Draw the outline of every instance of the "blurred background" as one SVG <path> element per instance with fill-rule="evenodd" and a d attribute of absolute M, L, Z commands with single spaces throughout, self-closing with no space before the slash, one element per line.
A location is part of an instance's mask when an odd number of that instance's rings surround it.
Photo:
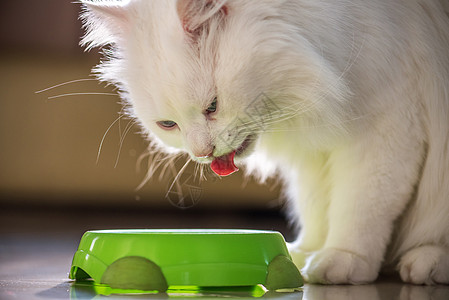
<path fill-rule="evenodd" d="M 102 59 L 96 48 L 86 53 L 78 44 L 83 33 L 79 19 L 80 5 L 70 0 L 44 0 L 36 1 L 16 0 L 0 2 L 0 104 L 0 230 L 7 235 L 16 232 L 38 232 L 42 230 L 82 232 L 89 229 L 110 228 L 156 228 L 160 227 L 175 228 L 255 228 L 280 230 L 290 238 L 292 231 L 283 216 L 283 201 L 280 197 L 280 186 L 273 183 L 262 185 L 242 176 L 242 172 L 221 179 L 208 172 L 206 181 L 200 182 L 195 178 L 193 162 L 173 186 L 173 180 L 187 159 L 181 157 L 162 176 L 158 173 L 141 188 L 136 189 L 144 180 L 147 169 L 154 161 L 146 153 L 148 143 L 139 133 L 139 128 L 125 119 L 118 119 L 121 106 L 113 88 L 93 80 L 90 69 Z"/>

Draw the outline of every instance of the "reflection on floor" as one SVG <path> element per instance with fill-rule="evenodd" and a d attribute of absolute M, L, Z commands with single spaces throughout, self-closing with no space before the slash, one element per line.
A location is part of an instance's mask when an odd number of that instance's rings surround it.
<path fill-rule="evenodd" d="M 280 293 L 268 292 L 259 298 L 309 300 L 414 300 L 445 300 L 449 299 L 449 287 L 445 286 L 433 286 L 435 287 L 406 285 L 394 280 L 382 280 L 374 284 L 358 286 L 335 286 L 305 285 L 302 292 L 286 293 Z M 218 291 L 212 293 L 196 294 L 156 294 L 134 295 L 117 295 L 103 296 L 95 294 L 91 287 L 81 285 L 62 279 L 42 280 L 31 279 L 27 280 L 0 280 L 0 299 L 4 300 L 15 299 L 89 299 L 151 299 L 186 298 L 217 299 L 221 298 L 250 299 L 254 297 L 244 292 Z"/>
<path fill-rule="evenodd" d="M 90 285 L 75 284 L 67 278 L 73 255 L 77 248 L 83 230 L 121 227 L 126 228 L 146 227 L 155 228 L 168 227 L 166 219 L 171 219 L 172 228 L 181 228 L 192 227 L 203 228 L 210 227 L 210 223 L 199 222 L 197 217 L 189 221 L 178 216 L 171 218 L 163 213 L 158 217 L 152 216 L 151 221 L 146 217 L 141 219 L 137 217 L 119 218 L 115 215 L 113 220 L 96 215 L 95 222 L 87 217 L 76 222 L 59 222 L 71 217 L 61 211 L 57 216 L 51 212 L 20 213 L 2 210 L 0 214 L 0 300 L 21 299 L 28 300 L 41 299 L 158 299 L 199 297 L 203 299 L 232 298 L 245 299 L 252 298 L 252 295 L 243 291 L 216 291 L 204 294 L 189 295 L 179 294 L 169 295 L 165 294 L 149 295 L 116 295 L 106 296 L 96 295 Z M 398 299 L 403 300 L 449 300 L 449 286 L 415 286 L 401 283 L 397 278 L 382 278 L 374 284 L 358 286 L 333 286 L 305 285 L 302 292 L 288 293 L 266 293 L 261 298 L 319 300 L 349 300 L 353 299 L 380 300 Z M 284 234 L 291 237 L 291 233 L 280 215 L 259 213 L 251 215 L 239 214 L 225 216 L 221 214 L 214 217 L 222 227 L 237 228 L 274 229 L 279 230 Z M 228 224 L 223 220 L 229 220 Z"/>

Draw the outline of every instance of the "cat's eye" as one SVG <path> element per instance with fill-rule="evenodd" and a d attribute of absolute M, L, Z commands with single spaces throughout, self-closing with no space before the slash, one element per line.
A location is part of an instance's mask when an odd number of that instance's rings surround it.
<path fill-rule="evenodd" d="M 156 122 L 158 126 L 162 128 L 163 129 L 172 129 L 176 127 L 177 125 L 177 123 L 173 121 L 167 120 L 163 120 L 165 121 L 160 121 Z"/>
<path fill-rule="evenodd" d="M 217 97 L 215 97 L 212 102 L 206 110 L 207 115 L 208 114 L 213 113 L 216 111 L 217 107 Z"/>

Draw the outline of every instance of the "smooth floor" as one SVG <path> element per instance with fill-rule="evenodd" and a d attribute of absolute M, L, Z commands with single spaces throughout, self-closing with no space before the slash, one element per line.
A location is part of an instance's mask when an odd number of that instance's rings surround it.
<path fill-rule="evenodd" d="M 103 213 L 96 216 L 93 212 L 91 218 L 76 219 L 72 213 L 56 212 L 51 213 L 42 211 L 22 213 L 4 210 L 0 214 L 0 300 L 22 299 L 26 300 L 39 299 L 165 299 L 171 298 L 186 299 L 198 298 L 207 299 L 247 299 L 252 297 L 250 293 L 226 291 L 197 294 L 118 295 L 103 296 L 97 295 L 89 284 L 77 284 L 67 278 L 73 255 L 83 232 L 87 229 L 115 228 L 119 226 L 131 228 L 141 227 L 146 224 L 155 228 L 169 227 L 174 228 L 184 226 L 205 228 L 207 224 L 197 215 L 188 222 L 189 217 L 181 217 L 171 218 L 169 213 L 147 218 L 143 212 L 131 218 L 119 217 L 120 213 L 111 214 Z M 358 286 L 335 286 L 305 285 L 302 291 L 291 293 L 267 293 L 261 298 L 323 300 L 348 300 L 352 299 L 381 300 L 397 299 L 402 300 L 449 300 L 449 286 L 416 286 L 402 283 L 396 278 L 381 278 L 374 284 Z M 275 215 L 250 216 L 245 214 L 236 215 L 218 215 L 214 217 L 224 228 L 227 219 L 231 222 L 228 227 L 272 229 L 283 231 L 286 236 L 291 234 L 281 219 Z M 113 215 L 113 220 L 104 215 Z"/>

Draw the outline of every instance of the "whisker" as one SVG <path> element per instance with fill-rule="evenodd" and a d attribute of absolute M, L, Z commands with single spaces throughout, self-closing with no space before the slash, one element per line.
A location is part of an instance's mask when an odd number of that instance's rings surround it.
<path fill-rule="evenodd" d="M 194 170 L 193 174 L 194 178 L 197 177 L 199 170 L 199 165 L 197 162 L 194 166 Z"/>
<path fill-rule="evenodd" d="M 196 163 L 194 169 L 194 178 L 198 178 L 199 183 L 200 182 L 207 179 L 204 175 L 204 168 L 205 164 L 200 163 Z"/>
<path fill-rule="evenodd" d="M 176 183 L 178 190 L 178 192 L 182 193 L 182 190 L 179 182 L 177 181 L 184 172 L 188 165 L 192 160 L 190 157 L 179 171 L 175 177 L 167 192 L 165 196 L 165 198 L 167 198 L 173 187 Z M 183 196 L 182 194 L 181 196 Z"/>
<path fill-rule="evenodd" d="M 201 164 L 200 173 L 201 178 L 204 178 L 202 179 L 207 180 L 205 169 L 209 166 L 204 165 L 206 164 Z"/>
<path fill-rule="evenodd" d="M 99 81 L 95 78 L 86 78 L 84 79 L 78 79 L 69 81 L 54 85 L 50 87 L 40 90 L 36 91 L 35 94 L 38 94 L 47 91 L 63 86 L 74 83 L 88 81 Z"/>
<path fill-rule="evenodd" d="M 137 191 L 141 189 L 151 178 L 153 174 L 152 170 L 149 168 L 146 173 L 143 179 L 140 184 L 136 187 L 135 191 Z M 143 159 L 148 158 L 149 161 L 151 161 L 153 155 L 154 154 L 150 152 L 142 154 L 139 158 L 138 161 L 143 161 Z M 138 171 L 140 171 L 140 165 L 138 165 Z"/>
<path fill-rule="evenodd" d="M 178 154 L 168 155 L 168 161 L 164 166 L 161 171 L 160 175 L 158 179 L 161 181 L 162 179 L 169 167 L 173 171 L 175 171 L 175 167 L 174 169 L 175 164 L 183 155 L 183 153 L 176 153 Z M 172 174 L 176 174 L 176 172 L 175 172 Z"/>
<path fill-rule="evenodd" d="M 158 180 L 161 182 L 168 168 L 172 168 L 173 174 L 176 174 L 174 167 L 175 162 L 182 156 L 182 153 L 172 154 L 168 154 L 160 152 L 157 149 L 150 146 L 148 150 L 139 157 L 137 168 L 140 173 L 140 165 L 144 159 L 148 159 L 147 170 L 145 176 L 141 182 L 136 189 L 136 191 L 140 190 L 143 186 L 151 180 L 156 172 L 162 167 L 162 168 L 159 172 Z"/>
<path fill-rule="evenodd" d="M 177 176 L 176 176 L 173 182 L 175 185 L 175 190 L 177 191 L 178 201 L 176 204 L 177 207 L 179 207 L 183 205 L 184 203 L 184 194 L 180 183 L 179 180 L 176 179 Z M 174 164 L 169 166 L 172 173 L 173 174 L 177 174 L 179 175 L 181 173 L 182 169 L 178 172 L 177 172 Z M 174 201 L 174 199 L 170 199 L 168 196 L 169 192 L 170 193 L 172 189 L 171 186 L 167 191 L 165 198 L 168 198 L 170 202 Z"/>
<path fill-rule="evenodd" d="M 142 153 L 137 159 L 136 164 L 136 169 L 137 173 L 140 173 L 141 171 L 141 165 L 143 161 L 147 158 L 150 159 L 150 155 L 151 156 L 155 154 L 149 149 L 148 149 Z"/>
<path fill-rule="evenodd" d="M 96 95 L 115 96 L 120 96 L 116 93 L 97 92 L 77 92 L 73 93 L 70 93 L 53 96 L 48 97 L 47 99 L 50 100 L 65 97 L 71 96 L 88 95 Z"/>
<path fill-rule="evenodd" d="M 178 156 L 176 155 L 166 155 L 165 157 L 161 158 L 158 157 L 162 156 L 162 153 L 159 153 L 156 160 L 158 162 L 154 168 L 155 170 L 159 168 L 165 163 L 159 174 L 158 180 L 161 181 L 162 181 L 168 168 L 172 166 L 176 160 Z"/>
<path fill-rule="evenodd" d="M 106 136 L 112 127 L 126 115 L 120 115 L 116 120 L 112 122 L 112 124 L 108 127 L 101 140 L 98 151 L 97 155 L 96 164 L 98 164 L 99 160 L 99 159 L 103 145 L 104 141 L 106 137 Z"/>
<path fill-rule="evenodd" d="M 142 181 L 138 186 L 136 189 L 136 191 L 141 189 L 152 177 L 157 169 L 159 168 L 161 163 L 162 163 L 162 159 L 158 164 L 154 164 L 154 161 L 157 161 L 161 155 L 161 153 L 155 153 L 152 151 L 145 157 L 148 157 L 148 169 L 143 180 Z"/>
<path fill-rule="evenodd" d="M 129 121 L 125 127 L 124 132 L 122 137 L 121 135 L 119 149 L 117 155 L 116 161 L 114 167 L 115 168 L 117 167 L 119 160 L 121 152 L 123 145 L 124 140 L 128 133 L 133 127 L 133 126 L 138 123 L 134 120 L 136 119 L 133 119 Z M 119 123 L 120 125 L 120 122 Z"/>

